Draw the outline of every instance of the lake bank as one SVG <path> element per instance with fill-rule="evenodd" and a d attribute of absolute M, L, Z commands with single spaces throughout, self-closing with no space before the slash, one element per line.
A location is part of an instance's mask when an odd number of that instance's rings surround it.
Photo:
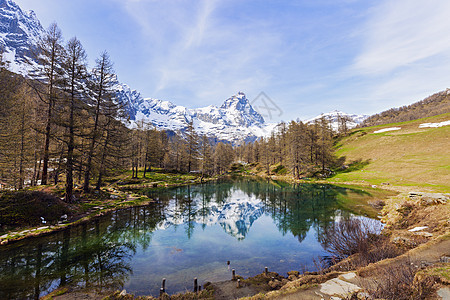
<path fill-rule="evenodd" d="M 143 178 L 143 172 L 140 172 L 141 178 L 133 179 L 127 179 L 123 175 L 107 180 L 108 185 L 98 190 L 92 190 L 88 193 L 84 193 L 80 188 L 75 188 L 74 193 L 76 200 L 72 203 L 68 204 L 58 200 L 59 198 L 63 199 L 64 185 L 50 186 L 39 186 L 28 190 L 29 194 L 35 191 L 46 193 L 54 197 L 53 202 L 59 201 L 59 203 L 66 211 L 58 215 L 54 215 L 52 223 L 47 218 L 33 216 L 36 220 L 34 226 L 19 224 L 9 229 L 3 229 L 5 222 L 0 222 L 2 229 L 0 232 L 0 247 L 9 243 L 25 239 L 47 235 L 91 220 L 112 211 L 131 207 L 147 205 L 154 201 L 143 194 L 134 193 L 143 189 L 163 189 L 195 184 L 217 180 L 220 177 L 202 178 L 200 174 L 181 174 L 154 172 L 147 172 L 147 177 Z M 35 201 L 36 196 L 28 196 L 24 205 Z M 2 218 L 7 218 L 7 207 L 2 207 Z M 38 205 L 47 206 L 49 203 L 32 203 L 36 206 Z M 21 219 L 26 219 L 32 217 L 28 215 L 24 215 Z M 0 196 L 3 195 L 9 192 L 3 192 Z M 39 195 L 36 197 L 43 197 Z"/>
<path fill-rule="evenodd" d="M 390 230 L 389 234 L 405 247 L 415 247 L 432 239 L 446 230 L 449 226 L 441 222 L 445 219 L 446 214 L 441 213 L 443 207 L 448 208 L 445 203 L 438 201 L 422 199 L 424 195 L 428 199 L 430 195 L 419 193 L 410 194 L 405 192 L 403 192 L 385 197 L 382 193 L 376 197 L 376 203 L 380 200 L 385 200 L 382 218 L 387 224 L 386 229 Z M 343 202 L 343 204 L 351 204 L 347 207 L 350 211 L 355 208 L 362 209 L 364 206 L 371 207 L 371 204 L 361 205 L 359 195 L 363 195 L 367 190 L 373 193 L 379 191 L 371 186 L 366 186 L 365 192 L 353 194 L 350 201 Z M 418 230 L 416 234 L 408 230 L 417 227 L 422 227 L 427 226 L 431 229 L 432 237 L 421 234 L 430 230 Z M 435 225 L 426 224 L 431 210 L 434 215 L 436 215 L 434 219 L 438 221 Z M 275 188 L 282 187 L 284 183 L 275 181 L 271 183 Z M 279 280 L 277 284 L 271 283 L 278 289 L 283 280 Z M 302 283 L 299 288 L 305 289 L 307 283 Z M 422 239 L 418 244 L 414 239 L 418 237 Z M 160 191 L 166 190 L 165 186 L 156 189 Z M 351 189 L 356 187 L 345 185 L 341 185 Z M 283 285 L 290 286 L 286 280 Z M 149 190 L 155 191 L 155 187 Z M 135 201 L 132 205 L 138 205 Z M 325 184 L 323 181 L 318 184 Z M 108 209 L 114 210 L 112 207 Z"/>
<path fill-rule="evenodd" d="M 123 287 L 132 292 L 140 287 L 150 288 L 154 283 L 157 294 L 163 276 L 167 279 L 170 294 L 179 291 L 177 280 L 183 279 L 172 266 L 198 277 L 200 283 L 229 279 L 231 270 L 227 268 L 226 261 L 231 260 L 230 268 L 235 268 L 238 275 L 248 278 L 258 273 L 267 266 L 273 271 L 283 274 L 303 265 L 310 270 L 314 268 L 312 257 L 326 255 L 318 238 L 330 223 L 335 219 L 354 215 L 341 204 L 340 196 L 370 196 L 366 192 L 355 189 L 311 184 L 290 185 L 282 182 L 252 181 L 238 179 L 217 184 L 210 183 L 149 192 L 146 196 L 155 200 L 151 205 L 118 210 L 64 231 L 50 235 L 44 239 L 40 238 L 13 243 L 2 250 L 8 260 L 28 261 L 29 266 L 36 266 L 36 257 L 27 253 L 41 253 L 46 257 L 56 259 L 49 274 L 60 274 L 55 278 L 76 278 L 83 279 L 74 271 L 83 269 L 82 262 L 86 261 L 87 267 L 98 264 L 96 251 L 115 251 L 121 249 L 130 255 L 128 259 L 116 261 L 129 262 L 134 272 Z M 152 273 L 141 273 L 142 266 L 151 263 Z M 140 278 L 153 278 L 152 283 L 140 284 Z M 71 259 L 79 253 L 87 253 L 95 251 L 83 258 Z M 68 268 L 58 269 L 59 261 L 64 261 Z M 164 258 L 161 262 L 164 269 L 159 270 L 157 257 Z M 181 291 L 185 283 L 180 282 Z M 40 282 L 48 280 L 45 276 Z M 144 290 L 139 293 L 149 294 Z M 184 266 L 185 262 L 193 264 Z"/>

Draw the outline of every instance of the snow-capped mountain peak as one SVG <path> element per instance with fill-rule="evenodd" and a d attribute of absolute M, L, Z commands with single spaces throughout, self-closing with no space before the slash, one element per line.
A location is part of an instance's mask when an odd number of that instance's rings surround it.
<path fill-rule="evenodd" d="M 9 69 L 14 72 L 19 74 L 26 75 L 30 69 L 30 67 L 27 63 L 27 61 L 32 61 L 34 56 L 33 53 L 39 39 L 45 31 L 33 11 L 25 12 L 12 0 L 0 0 L 0 46 L 3 50 L 3 61 L 7 64 Z"/>
<path fill-rule="evenodd" d="M 236 144 L 243 142 L 250 142 L 262 137 L 269 136 L 277 124 L 265 123 L 264 117 L 254 109 L 245 94 L 241 91 L 225 100 L 220 107 L 212 105 L 206 107 L 191 109 L 177 105 L 169 101 L 142 97 L 140 92 L 132 89 L 115 78 L 115 90 L 118 100 L 125 105 L 131 121 L 136 125 L 141 122 L 162 130 L 174 131 L 183 134 L 187 127 L 192 122 L 198 134 L 208 136 L 211 140 L 220 141 L 226 141 Z M 27 76 L 34 67 L 29 66 L 34 60 L 34 53 L 38 43 L 45 31 L 33 11 L 25 12 L 12 0 L 0 0 L 0 47 L 3 51 L 3 60 L 11 71 Z M 338 116 L 347 116 L 355 121 L 348 123 L 349 127 L 355 126 L 368 116 L 350 115 L 339 111 L 335 111 L 306 121 L 311 122 L 323 116 L 329 118 L 333 124 L 337 124 Z"/>
<path fill-rule="evenodd" d="M 253 108 L 243 92 L 240 92 L 224 101 L 224 102 L 220 108 L 229 112 L 234 118 L 236 125 L 250 126 L 256 124 L 262 124 L 265 122 L 263 117 L 257 112 Z"/>
<path fill-rule="evenodd" d="M 224 102 L 221 106 L 220 108 L 224 109 L 228 109 L 233 108 L 238 110 L 242 110 L 249 106 L 250 104 L 244 93 L 240 91 L 235 95 L 234 95 L 226 100 Z"/>
<path fill-rule="evenodd" d="M 138 123 L 149 123 L 160 129 L 184 133 L 189 123 L 192 122 L 198 134 L 207 136 L 211 139 L 218 141 L 228 141 L 234 143 L 253 141 L 262 136 L 270 134 L 273 124 L 266 124 L 262 116 L 257 112 L 253 108 L 243 92 L 239 93 L 225 100 L 222 106 L 218 107 L 211 105 L 203 108 L 189 109 L 183 106 L 179 106 L 167 101 L 149 98 L 141 98 L 128 101 L 133 104 L 130 110 L 131 119 Z"/>
<path fill-rule="evenodd" d="M 305 123 L 313 123 L 318 120 L 324 117 L 325 118 L 330 122 L 331 126 L 334 131 L 338 131 L 340 118 L 345 118 L 347 122 L 347 128 L 351 129 L 355 127 L 361 123 L 367 118 L 370 116 L 366 115 L 362 115 L 350 114 L 337 110 L 336 110 L 329 112 L 320 114 L 320 115 L 310 119 L 306 120 Z"/>

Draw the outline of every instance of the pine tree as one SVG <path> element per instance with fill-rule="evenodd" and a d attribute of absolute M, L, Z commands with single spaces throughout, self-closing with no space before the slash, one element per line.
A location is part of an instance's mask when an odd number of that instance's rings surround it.
<path fill-rule="evenodd" d="M 80 100 L 84 97 L 84 93 L 83 82 L 86 78 L 86 60 L 87 56 L 80 41 L 76 38 L 72 38 L 68 43 L 66 47 L 65 72 L 65 88 L 67 95 L 68 119 L 65 125 L 68 131 L 67 142 L 66 176 L 66 184 L 65 201 L 69 203 L 72 202 L 73 196 L 73 178 L 74 160 L 75 138 L 75 131 L 76 127 L 75 120 L 75 116 L 81 108 Z"/>
<path fill-rule="evenodd" d="M 326 167 L 332 164 L 333 157 L 332 152 L 332 137 L 333 135 L 330 123 L 331 122 L 324 117 L 319 120 L 319 137 L 318 141 L 319 153 L 320 161 L 322 170 L 322 174 L 325 174 Z"/>
<path fill-rule="evenodd" d="M 130 141 L 128 138 L 127 130 L 120 120 L 124 117 L 124 111 L 123 106 L 115 101 L 115 95 L 107 89 L 105 95 L 102 112 L 100 126 L 102 137 L 101 135 L 99 143 L 100 149 L 100 160 L 98 170 L 98 175 L 96 187 L 96 190 L 99 190 L 102 184 L 102 181 L 108 169 L 113 168 L 119 165 L 118 162 L 125 156 L 126 146 Z"/>
<path fill-rule="evenodd" d="M 9 184 L 16 189 L 23 189 L 25 180 L 28 175 L 27 170 L 32 169 L 33 156 L 33 152 L 36 147 L 34 143 L 35 133 L 32 128 L 35 121 L 34 114 L 35 116 L 36 105 L 30 93 L 30 89 L 25 83 L 25 79 L 6 70 L 6 64 L 4 64 L 0 61 L 0 121 L 0 147 L 0 179 Z"/>
<path fill-rule="evenodd" d="M 96 65 L 92 72 L 92 76 L 90 81 L 93 103 L 92 103 L 94 123 L 90 135 L 90 145 L 88 150 L 84 182 L 83 188 L 85 192 L 89 192 L 89 185 L 92 169 L 92 160 L 95 154 L 94 153 L 97 141 L 102 135 L 100 120 L 101 116 L 109 113 L 108 108 L 113 100 L 111 91 L 113 83 L 114 72 L 112 63 L 107 52 L 105 50 L 96 61 Z"/>
<path fill-rule="evenodd" d="M 300 178 L 300 174 L 305 170 L 302 170 L 302 166 L 305 166 L 305 154 L 306 150 L 305 143 L 306 140 L 305 135 L 305 126 L 302 122 L 298 122 L 292 121 L 289 125 L 288 133 L 289 135 L 289 150 L 290 166 L 292 173 L 295 178 Z"/>
<path fill-rule="evenodd" d="M 206 135 L 202 135 L 202 140 L 200 152 L 201 166 L 201 173 L 203 178 L 205 174 L 207 175 L 211 175 L 213 167 L 212 155 L 211 146 L 209 141 Z"/>
<path fill-rule="evenodd" d="M 339 113 L 337 117 L 338 119 L 338 133 L 341 135 L 346 135 L 349 129 L 347 124 L 353 120 L 348 116 L 345 116 L 340 114 Z"/>
<path fill-rule="evenodd" d="M 278 160 L 281 166 L 285 164 L 285 160 L 287 147 L 287 129 L 286 124 L 283 122 L 278 125 L 278 132 L 276 138 L 276 142 L 278 145 L 278 149 L 277 147 L 278 153 Z"/>
<path fill-rule="evenodd" d="M 40 66 L 37 70 L 34 71 L 33 76 L 41 82 L 44 82 L 47 88 L 45 92 L 40 91 L 39 87 L 35 87 L 35 90 L 40 98 L 47 104 L 47 116 L 45 130 L 44 152 L 43 157 L 42 179 L 41 184 L 46 185 L 48 178 L 48 168 L 50 149 L 51 130 L 53 121 L 54 108 L 57 96 L 57 90 L 61 77 L 61 69 L 60 65 L 64 53 L 64 49 L 61 44 L 62 40 L 62 33 L 56 23 L 52 23 L 43 37 L 38 43 L 38 52 L 36 56 Z"/>
<path fill-rule="evenodd" d="M 267 175 L 270 175 L 270 161 L 271 161 L 269 145 L 267 141 L 263 139 L 261 139 L 259 143 L 260 154 L 261 158 L 261 162 L 265 170 Z"/>
<path fill-rule="evenodd" d="M 195 164 L 197 160 L 198 156 L 199 140 L 198 136 L 194 128 L 192 120 L 188 125 L 187 130 L 186 128 L 187 158 L 187 168 L 188 172 L 191 172 L 192 168 Z"/>
<path fill-rule="evenodd" d="M 215 170 L 216 174 L 221 174 L 227 171 L 233 161 L 234 157 L 233 149 L 231 145 L 222 143 L 223 142 L 219 142 L 216 147 L 214 153 L 214 158 Z"/>

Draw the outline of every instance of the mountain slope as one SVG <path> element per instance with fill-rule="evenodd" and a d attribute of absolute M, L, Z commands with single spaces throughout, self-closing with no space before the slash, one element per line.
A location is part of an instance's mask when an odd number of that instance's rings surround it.
<path fill-rule="evenodd" d="M 450 120 L 450 113 L 412 121 L 370 127 L 354 130 L 349 136 L 342 139 L 337 148 L 337 155 L 346 157 L 346 163 L 351 166 L 346 172 L 340 173 L 329 180 L 333 181 L 377 184 L 388 183 L 392 185 L 415 186 L 432 190 L 450 192 L 449 181 L 450 183 L 450 152 L 449 148 L 450 142 L 450 122 L 440 123 Z"/>
<path fill-rule="evenodd" d="M 131 118 L 137 123 L 142 122 L 149 123 L 159 129 L 179 132 L 183 133 L 186 129 L 189 123 L 192 122 L 198 134 L 205 135 L 217 141 L 228 141 L 236 144 L 244 141 L 249 142 L 253 141 L 260 137 L 269 135 L 277 124 L 267 124 L 259 113 L 254 110 L 243 92 L 239 93 L 227 99 L 220 107 L 212 106 L 194 109 L 189 109 L 183 106 L 176 105 L 168 101 L 164 101 L 150 98 L 137 100 L 134 104 L 135 113 Z"/>
<path fill-rule="evenodd" d="M 244 94 L 240 92 L 226 100 L 220 107 L 211 106 L 195 109 L 188 109 L 182 106 L 175 105 L 171 102 L 142 97 L 139 92 L 120 82 L 116 76 L 115 81 L 115 90 L 118 101 L 124 104 L 132 121 L 137 122 L 144 122 L 159 129 L 179 132 L 183 134 L 189 123 L 193 122 L 195 128 L 199 134 L 206 135 L 212 140 L 230 142 L 234 144 L 242 142 L 250 142 L 270 133 L 275 124 L 265 124 L 263 117 L 255 111 Z M 11 0 L 0 0 L 0 45 L 4 50 L 3 57 L 7 64 L 8 69 L 16 73 L 27 76 L 32 68 L 34 54 L 39 40 L 45 32 L 33 11 L 25 12 Z"/>
<path fill-rule="evenodd" d="M 339 118 L 342 117 L 346 118 L 349 120 L 347 124 L 348 129 L 354 128 L 360 124 L 367 118 L 370 116 L 366 115 L 363 115 L 349 114 L 341 111 L 335 110 L 334 111 L 327 113 L 323 113 L 316 117 L 306 120 L 305 123 L 313 123 L 317 120 L 321 119 L 323 117 L 330 121 L 332 129 L 335 131 L 338 131 L 339 125 Z"/>
<path fill-rule="evenodd" d="M 3 49 L 3 62 L 7 64 L 9 70 L 19 74 L 26 75 L 30 69 L 30 67 L 27 63 L 27 61 L 33 62 L 33 52 L 36 48 L 39 38 L 45 31 L 33 11 L 23 12 L 17 4 L 10 0 L 0 0 L 0 48 Z"/>
<path fill-rule="evenodd" d="M 397 108 L 393 108 L 371 116 L 362 122 L 364 126 L 372 126 L 392 123 L 395 122 L 401 122 L 419 119 L 420 118 L 429 117 L 450 112 L 450 88 L 434 94 L 422 100 L 407 106 Z"/>

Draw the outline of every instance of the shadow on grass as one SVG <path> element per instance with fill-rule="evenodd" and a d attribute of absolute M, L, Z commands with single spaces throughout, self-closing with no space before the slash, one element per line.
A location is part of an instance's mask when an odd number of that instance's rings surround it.
<path fill-rule="evenodd" d="M 348 134 L 337 136 L 334 140 L 333 145 L 336 150 L 340 149 L 343 145 L 342 140 L 344 139 L 355 135 L 358 134 L 357 136 L 363 136 L 367 134 L 366 130 L 362 129 L 358 129 L 360 130 L 356 130 L 346 133 Z"/>
<path fill-rule="evenodd" d="M 346 167 L 345 165 L 342 167 L 336 170 L 332 177 L 342 173 L 349 173 L 351 172 L 360 170 L 370 164 L 371 160 L 369 159 L 365 160 L 360 159 L 353 161 L 349 164 Z"/>

